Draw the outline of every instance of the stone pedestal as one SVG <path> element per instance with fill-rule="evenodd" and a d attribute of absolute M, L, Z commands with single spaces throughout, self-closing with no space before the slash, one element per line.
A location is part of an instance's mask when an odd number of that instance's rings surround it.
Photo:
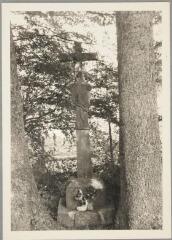
<path fill-rule="evenodd" d="M 106 202 L 106 190 L 104 185 L 102 181 L 96 178 L 87 179 L 83 178 L 78 178 L 80 179 L 75 179 L 71 180 L 67 187 L 66 192 L 66 202 L 62 199 L 60 200 L 58 208 L 58 219 L 61 225 L 69 229 L 103 229 L 105 226 L 113 224 L 114 216 L 114 212 L 115 210 L 113 205 Z M 77 202 L 75 198 L 78 189 L 81 189 L 84 194 L 84 190 L 91 186 L 95 188 L 96 193 L 93 199 L 91 199 L 91 203 L 94 209 L 88 209 L 82 212 L 77 210 Z"/>
<path fill-rule="evenodd" d="M 74 210 L 69 210 L 63 205 L 62 198 L 59 203 L 58 212 L 58 217 L 59 223 L 63 226 L 68 229 L 102 229 L 106 226 L 113 224 L 114 219 L 114 215 L 115 211 L 113 206 L 103 206 L 105 207 L 98 209 L 100 210 L 92 211 L 81 212 Z"/>

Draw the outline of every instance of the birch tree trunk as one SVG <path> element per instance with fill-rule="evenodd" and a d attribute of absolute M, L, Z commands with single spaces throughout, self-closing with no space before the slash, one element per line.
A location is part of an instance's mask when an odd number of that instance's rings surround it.
<path fill-rule="evenodd" d="M 11 230 L 16 231 L 23 230 L 27 231 L 32 230 L 36 230 L 57 229 L 57 225 L 51 218 L 44 208 L 41 202 L 29 163 L 28 158 L 27 149 L 25 141 L 24 125 L 23 120 L 23 106 L 22 99 L 20 93 L 20 85 L 17 76 L 17 68 L 15 54 L 15 50 L 11 32 L 10 40 L 11 42 L 10 51 L 11 49 Z"/>
<path fill-rule="evenodd" d="M 154 70 L 153 41 L 152 18 L 152 12 L 119 12 L 117 15 L 117 31 L 118 53 L 119 81 L 119 95 L 120 117 L 120 150 L 121 172 L 121 206 L 118 213 L 120 228 L 126 229 L 160 229 L 162 226 L 162 204 L 161 173 L 162 169 L 161 156 L 161 146 L 159 132 L 157 105 L 157 101 L 155 81 L 153 77 Z"/>

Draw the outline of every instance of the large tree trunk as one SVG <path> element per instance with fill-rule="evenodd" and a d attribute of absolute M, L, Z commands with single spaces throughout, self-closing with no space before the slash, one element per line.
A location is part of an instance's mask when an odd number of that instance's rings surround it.
<path fill-rule="evenodd" d="M 121 207 L 119 211 L 121 218 L 119 218 L 121 228 L 136 229 L 159 229 L 162 225 L 162 205 L 161 172 L 162 168 L 161 157 L 161 148 L 159 132 L 157 108 L 157 101 L 155 81 L 153 77 L 154 66 L 153 45 L 152 12 L 119 12 L 117 15 L 117 32 L 119 75 L 119 95 L 120 117 L 120 144 L 121 176 Z"/>
<path fill-rule="evenodd" d="M 51 218 L 42 205 L 33 176 L 31 168 L 29 164 L 27 150 L 25 142 L 24 132 L 23 115 L 23 108 L 22 99 L 20 93 L 20 85 L 17 76 L 17 67 L 16 62 L 14 45 L 11 32 L 11 194 L 11 229 L 19 231 L 20 230 L 38 230 L 55 229 L 55 223 Z"/>

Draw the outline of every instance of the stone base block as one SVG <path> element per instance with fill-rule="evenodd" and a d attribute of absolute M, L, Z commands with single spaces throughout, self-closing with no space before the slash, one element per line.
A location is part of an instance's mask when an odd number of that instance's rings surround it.
<path fill-rule="evenodd" d="M 60 199 L 58 209 L 58 218 L 59 222 L 61 225 L 66 227 L 70 229 L 74 227 L 75 213 L 75 211 L 68 210 L 63 204 L 63 200 L 61 199 Z"/>
<path fill-rule="evenodd" d="M 96 226 L 94 227 L 101 225 L 101 220 L 99 214 L 97 212 L 93 211 L 79 212 L 77 211 L 75 215 L 75 227 L 81 229 L 89 229 L 89 227 L 93 227 Z"/>
<path fill-rule="evenodd" d="M 88 211 L 82 212 L 74 210 L 70 210 L 65 207 L 62 202 L 62 198 L 59 202 L 58 213 L 58 218 L 61 225 L 69 229 L 95 229 L 97 228 L 102 229 L 107 225 L 113 224 L 113 222 L 115 211 L 113 206 L 107 206 L 96 211 Z"/>

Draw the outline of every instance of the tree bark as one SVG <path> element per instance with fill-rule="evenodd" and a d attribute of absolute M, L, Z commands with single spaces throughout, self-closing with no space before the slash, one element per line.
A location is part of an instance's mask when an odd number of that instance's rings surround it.
<path fill-rule="evenodd" d="M 162 170 L 161 155 L 161 147 L 159 131 L 157 107 L 156 84 L 153 77 L 154 69 L 153 41 L 152 18 L 152 12 L 119 12 L 116 17 L 117 23 L 118 62 L 119 74 L 119 97 L 120 119 L 120 150 L 121 172 L 121 205 L 118 216 L 119 218 L 120 228 L 127 229 L 160 229 L 162 226 L 162 198 L 161 175 Z"/>
<path fill-rule="evenodd" d="M 17 67 L 16 63 L 15 50 L 11 32 L 10 40 L 11 44 L 10 48 L 11 52 L 11 117 L 11 230 L 16 231 L 23 230 L 27 231 L 32 230 L 38 230 L 57 229 L 57 225 L 51 218 L 44 208 L 41 202 L 37 189 L 33 176 L 31 168 L 29 164 L 27 150 L 25 139 L 23 117 L 23 105 L 21 96 L 20 91 L 20 85 L 17 76 Z"/>
<path fill-rule="evenodd" d="M 109 146 L 110 154 L 110 156 L 112 165 L 112 167 L 114 163 L 113 154 L 113 145 L 112 136 L 111 125 L 111 121 L 110 117 L 108 117 L 108 121 L 109 133 L 109 144 L 110 148 Z"/>

